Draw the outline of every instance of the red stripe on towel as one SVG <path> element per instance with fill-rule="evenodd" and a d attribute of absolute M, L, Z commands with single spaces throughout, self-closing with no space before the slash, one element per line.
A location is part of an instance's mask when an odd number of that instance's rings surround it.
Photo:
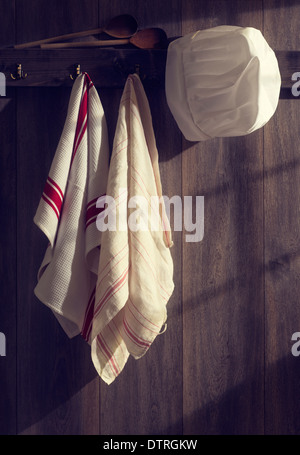
<path fill-rule="evenodd" d="M 136 345 L 145 349 L 149 348 L 151 344 L 151 343 L 144 340 L 139 337 L 138 336 L 130 327 L 127 321 L 123 317 L 123 324 L 125 331 L 129 337 Z"/>
<path fill-rule="evenodd" d="M 125 284 L 127 275 L 128 275 L 129 267 L 128 268 L 124 270 L 119 279 L 115 281 L 115 284 L 107 289 L 105 294 L 99 301 L 96 305 L 95 307 L 95 311 L 94 315 L 97 316 L 102 308 L 110 299 L 115 293 L 119 291 L 124 284 Z"/>
<path fill-rule="evenodd" d="M 132 310 L 132 308 L 131 310 L 129 306 L 127 303 L 127 309 L 131 314 L 132 316 L 138 323 L 140 325 L 149 331 L 157 335 L 159 334 L 159 331 L 155 331 L 151 329 L 145 325 L 141 323 L 141 322 L 134 314 Z M 130 298 L 129 300 L 128 298 L 128 303 L 129 303 Z"/>
<path fill-rule="evenodd" d="M 42 199 L 52 208 L 54 212 L 57 217 L 58 218 L 59 218 L 59 214 L 56 207 L 55 206 L 43 193 L 42 195 Z"/>
<path fill-rule="evenodd" d="M 98 198 L 95 198 L 95 199 L 88 203 L 86 211 L 86 221 L 85 228 L 86 228 L 91 224 L 96 221 L 97 216 L 105 209 L 105 207 L 101 208 L 96 207 L 96 205 Z M 106 195 L 103 195 L 99 197 L 102 197 Z"/>
<path fill-rule="evenodd" d="M 56 207 L 56 210 L 55 210 L 58 215 L 59 216 L 61 209 L 63 200 L 61 195 L 53 185 L 54 184 L 49 183 L 49 179 L 47 179 L 44 189 L 44 193 L 43 191 L 44 197 L 45 195 L 47 199 L 47 203 L 50 200 L 52 204 Z"/>
<path fill-rule="evenodd" d="M 97 344 L 99 348 L 107 359 L 109 363 L 113 373 L 116 377 L 119 373 L 119 369 L 117 365 L 113 355 L 110 351 L 103 338 L 101 335 L 98 335 L 97 338 Z"/>
<path fill-rule="evenodd" d="M 142 314 L 132 301 L 130 298 L 128 300 L 129 302 L 135 309 L 147 322 L 151 323 L 151 324 L 159 329 L 160 329 L 160 327 L 152 322 L 152 321 L 146 318 L 144 314 Z"/>
<path fill-rule="evenodd" d="M 91 205 L 96 204 L 96 203 L 99 198 L 99 197 L 96 198 L 90 201 L 87 205 L 87 210 Z"/>
<path fill-rule="evenodd" d="M 63 199 L 64 196 L 62 191 L 58 184 L 49 176 L 48 177 L 48 181 L 56 188 L 62 199 Z"/>

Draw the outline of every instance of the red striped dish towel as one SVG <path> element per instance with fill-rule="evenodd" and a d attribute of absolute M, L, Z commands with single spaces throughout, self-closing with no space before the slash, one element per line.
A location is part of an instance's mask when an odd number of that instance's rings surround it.
<path fill-rule="evenodd" d="M 130 355 L 137 359 L 145 354 L 164 325 L 167 317 L 166 305 L 173 291 L 173 263 L 169 248 L 172 244 L 171 234 L 164 204 L 156 205 L 148 218 L 148 224 L 142 225 L 141 219 L 151 206 L 151 200 L 160 197 L 162 193 L 157 151 L 148 101 L 141 82 L 137 75 L 130 75 L 127 80 L 121 100 L 110 165 L 107 190 L 107 195 L 115 201 L 113 209 L 108 199 L 108 205 L 102 215 L 109 219 L 109 213 L 116 219 L 116 229 L 109 228 L 102 233 L 102 243 L 95 297 L 94 308 L 90 305 L 86 313 L 83 334 L 91 344 L 93 361 L 96 369 L 103 380 L 109 384 L 120 374 Z M 155 220 L 153 225 L 149 225 L 151 219 Z"/>
<path fill-rule="evenodd" d="M 37 226 L 42 230 L 50 241 L 38 273 L 38 281 L 34 291 L 39 300 L 51 309 L 70 338 L 81 333 L 87 305 L 93 301 L 99 261 L 99 253 L 101 234 L 96 226 L 96 218 L 99 211 L 96 206 L 97 197 L 105 194 L 108 174 L 109 152 L 107 129 L 103 108 L 96 90 L 87 73 L 78 76 L 73 85 L 66 119 L 63 130 L 34 220 Z"/>

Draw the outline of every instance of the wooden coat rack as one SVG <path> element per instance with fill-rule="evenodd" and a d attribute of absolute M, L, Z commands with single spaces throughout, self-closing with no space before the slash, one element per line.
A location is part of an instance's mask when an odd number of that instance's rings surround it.
<path fill-rule="evenodd" d="M 164 87 L 165 79 L 165 69 L 167 53 L 167 49 L 157 50 L 150 50 L 114 47 L 101 48 L 45 49 L 0 49 L 0 71 L 5 74 L 7 86 L 21 87 L 36 86 L 44 87 L 59 86 L 71 86 L 79 64 L 81 72 L 87 72 L 96 86 L 111 88 L 123 87 L 128 75 L 138 70 L 143 83 Z M 300 70 L 300 51 L 275 51 L 279 64 L 281 74 L 283 91 L 290 91 L 293 84 L 292 75 Z"/>
<path fill-rule="evenodd" d="M 87 49 L 61 49 L 57 50 L 49 49 L 28 49 L 24 50 L 10 49 L 0 50 L 0 71 L 5 74 L 7 86 L 22 87 L 31 86 L 71 86 L 78 70 L 89 74 L 94 84 L 100 87 L 123 87 L 127 78 L 130 73 L 138 72 L 143 82 L 160 86 L 164 84 L 166 58 L 166 50 L 159 50 L 100 48 L 89 48 Z"/>

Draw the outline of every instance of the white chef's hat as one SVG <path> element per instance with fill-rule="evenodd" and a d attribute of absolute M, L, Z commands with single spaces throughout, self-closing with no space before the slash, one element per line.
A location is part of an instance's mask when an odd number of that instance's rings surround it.
<path fill-rule="evenodd" d="M 179 127 L 186 139 L 193 141 L 201 141 L 216 137 L 227 137 L 247 135 L 266 124 L 275 112 L 278 103 L 281 81 L 277 58 L 260 31 L 252 27 L 224 26 L 216 27 L 191 33 L 170 43 L 167 54 L 165 87 L 168 105 Z"/>

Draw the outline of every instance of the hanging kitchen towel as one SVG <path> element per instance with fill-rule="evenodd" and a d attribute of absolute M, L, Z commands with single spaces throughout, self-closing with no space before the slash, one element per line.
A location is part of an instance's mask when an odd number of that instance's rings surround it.
<path fill-rule="evenodd" d="M 98 216 L 97 225 L 102 232 L 102 242 L 94 308 L 88 311 L 83 330 L 85 337 L 91 344 L 94 365 L 102 379 L 109 384 L 120 374 L 130 354 L 137 359 L 144 355 L 164 325 L 167 317 L 166 306 L 173 291 L 173 263 L 169 248 L 172 244 L 170 228 L 163 201 L 158 202 L 162 194 L 157 151 L 148 101 L 138 75 L 130 75 L 127 80 L 121 100 L 110 165 L 105 210 Z"/>
<path fill-rule="evenodd" d="M 38 273 L 38 282 L 34 290 L 35 294 L 41 302 L 50 307 L 69 337 L 73 337 L 81 332 L 88 303 L 93 301 L 98 268 L 101 233 L 96 226 L 96 218 L 99 211 L 96 206 L 97 198 L 105 193 L 107 184 L 109 152 L 107 129 L 103 108 L 96 90 L 87 73 L 78 76 L 73 86 L 69 103 L 67 115 L 63 130 L 34 220 L 37 226 L 42 230 L 50 241 Z"/>

